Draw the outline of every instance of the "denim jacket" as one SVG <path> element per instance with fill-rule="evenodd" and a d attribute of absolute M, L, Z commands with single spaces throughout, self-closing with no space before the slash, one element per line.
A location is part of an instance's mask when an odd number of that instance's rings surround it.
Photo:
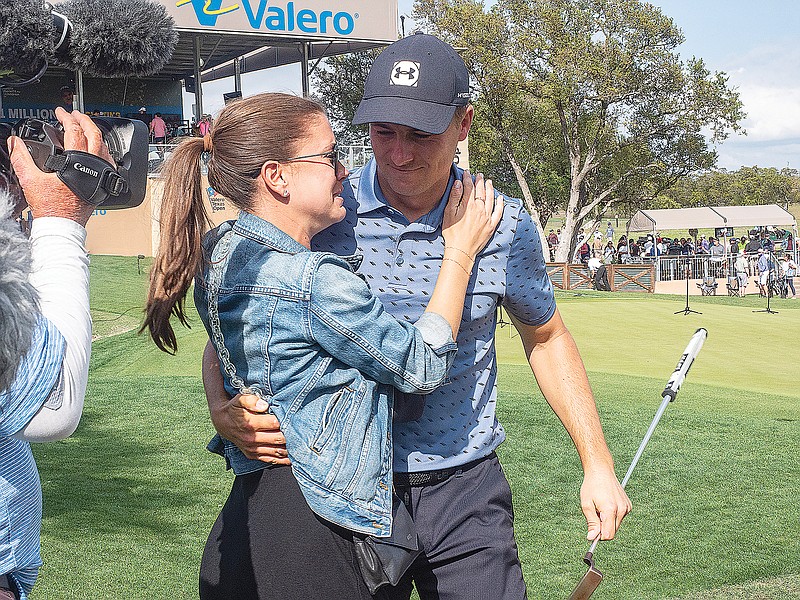
<path fill-rule="evenodd" d="M 428 393 L 444 382 L 457 349 L 448 323 L 442 316 L 428 312 L 413 325 L 393 319 L 346 260 L 329 253 L 312 252 L 270 223 L 248 213 L 241 213 L 237 221 L 225 223 L 208 234 L 203 242 L 206 265 L 195 286 L 195 304 L 212 340 L 208 311 L 210 264 L 219 263 L 222 269 L 218 299 L 220 328 L 237 376 L 267 399 L 282 428 L 294 475 L 309 506 L 318 515 L 349 530 L 385 537 L 391 530 L 392 443 L 391 424 L 393 388 L 409 393 Z M 238 475 L 264 468 L 265 463 L 248 459 L 232 443 L 217 436 L 209 447 L 222 453 Z M 239 393 L 231 383 L 230 374 L 223 373 L 228 393 Z M 226 244 L 217 244 L 226 235 Z"/>

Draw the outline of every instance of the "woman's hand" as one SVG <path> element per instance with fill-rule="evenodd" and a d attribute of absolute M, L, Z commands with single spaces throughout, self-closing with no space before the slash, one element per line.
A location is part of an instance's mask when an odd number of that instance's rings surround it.
<path fill-rule="evenodd" d="M 478 253 L 482 250 L 494 233 L 502 215 L 504 204 L 501 194 L 496 198 L 491 180 L 484 180 L 483 174 L 478 174 L 474 183 L 469 172 L 465 170 L 461 181 L 454 182 L 444 214 L 442 232 L 445 242 L 445 254 L 454 253 L 453 258 L 470 271 Z"/>

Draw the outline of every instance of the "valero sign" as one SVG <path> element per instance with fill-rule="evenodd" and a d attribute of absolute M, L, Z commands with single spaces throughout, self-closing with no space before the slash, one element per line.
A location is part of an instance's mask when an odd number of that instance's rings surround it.
<path fill-rule="evenodd" d="M 373 41 L 394 41 L 397 37 L 397 0 L 378 1 L 294 0 L 160 0 L 175 20 L 177 28 L 185 30 L 217 31 L 251 33 L 262 33 L 295 38 L 328 39 L 347 39 Z"/>

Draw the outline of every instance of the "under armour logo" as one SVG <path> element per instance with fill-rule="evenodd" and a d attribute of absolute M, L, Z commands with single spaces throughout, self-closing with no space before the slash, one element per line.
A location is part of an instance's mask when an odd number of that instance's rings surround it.
<path fill-rule="evenodd" d="M 411 87 L 416 87 L 418 83 L 420 64 L 412 61 L 397 61 L 393 66 L 390 78 L 390 85 L 397 85 Z"/>

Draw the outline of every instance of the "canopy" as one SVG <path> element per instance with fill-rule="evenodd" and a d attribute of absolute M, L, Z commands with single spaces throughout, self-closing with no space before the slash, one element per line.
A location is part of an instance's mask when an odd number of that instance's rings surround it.
<path fill-rule="evenodd" d="M 701 228 L 768 226 L 783 226 L 788 225 L 796 227 L 796 222 L 793 215 L 778 205 L 736 206 L 649 210 L 639 210 L 630 220 L 627 227 L 628 231 L 644 231 Z"/>

